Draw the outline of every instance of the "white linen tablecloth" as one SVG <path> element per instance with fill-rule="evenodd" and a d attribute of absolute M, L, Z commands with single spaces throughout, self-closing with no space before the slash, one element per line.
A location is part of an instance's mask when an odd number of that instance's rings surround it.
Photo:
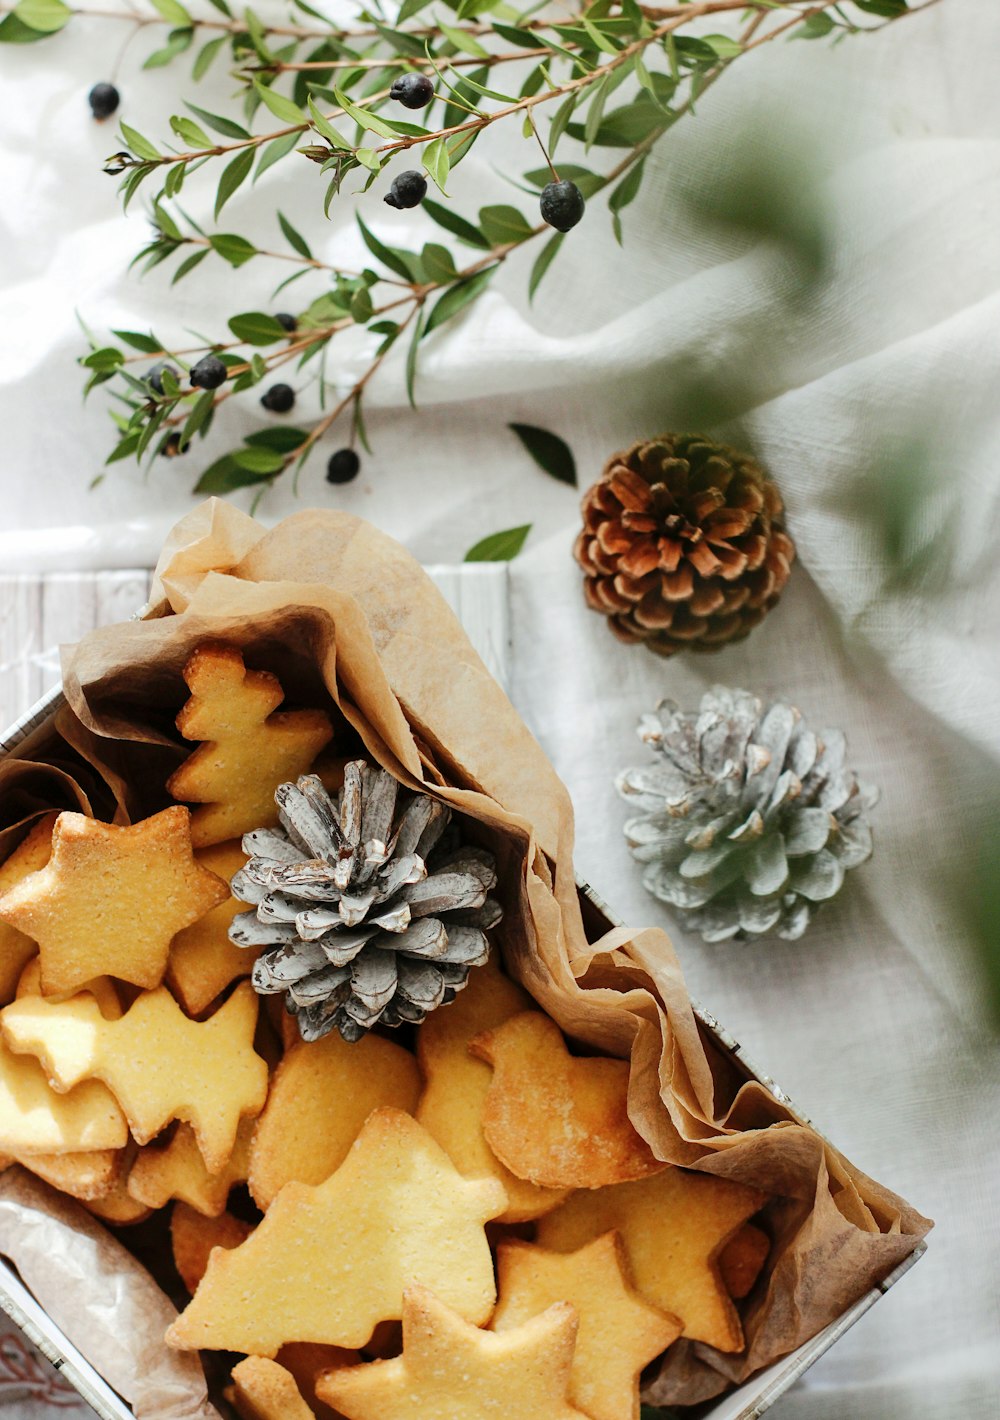
<path fill-rule="evenodd" d="M 692 989 L 850 1158 L 938 1220 L 926 1259 L 774 1409 L 780 1420 L 996 1420 L 1000 1413 L 1000 1143 L 1000 1055 L 982 1017 L 980 981 L 948 892 L 949 874 L 977 848 L 978 814 L 997 804 L 1000 776 L 1000 337 L 1000 95 L 995 76 L 1000 10 L 996 0 L 945 0 L 926 14 L 845 44 L 774 44 L 736 67 L 662 147 L 626 220 L 626 249 L 617 251 L 598 203 L 568 240 L 531 309 L 524 300 L 528 256 L 516 258 L 468 316 L 427 343 L 413 416 L 392 366 L 371 390 L 369 424 L 376 450 L 355 485 L 330 490 L 318 459 L 296 500 L 284 487 L 263 506 L 268 519 L 310 502 L 367 515 L 426 561 L 454 561 L 482 534 L 531 520 L 529 546 L 512 566 L 513 698 L 571 789 L 578 814 L 578 866 L 628 921 L 664 924 L 677 941 Z M 115 146 L 111 130 L 90 123 L 84 97 L 114 50 L 106 28 L 73 26 L 53 43 L 0 54 L 0 331 L 2 438 L 0 570 L 151 563 L 165 529 L 189 507 L 194 459 L 158 462 L 148 479 L 120 464 L 93 494 L 85 490 L 110 445 L 99 395 L 80 411 L 75 308 L 95 327 L 222 330 L 225 315 L 267 305 L 271 274 L 256 263 L 233 274 L 219 264 L 172 290 L 162 269 L 140 284 L 121 275 L 143 235 L 141 214 L 123 223 L 97 161 Z M 790 699 L 817 725 L 844 726 L 854 767 L 882 787 L 875 854 L 801 943 L 707 946 L 678 932 L 666 910 L 645 896 L 623 844 L 613 773 L 642 756 L 633 723 L 663 693 L 690 704 L 715 680 Z M 552 427 L 572 443 L 585 484 L 614 447 L 671 425 L 676 362 L 703 358 L 734 373 L 751 366 L 767 388 L 749 422 L 784 495 L 800 557 L 783 603 L 749 641 L 710 658 L 663 661 L 619 644 L 583 605 L 571 551 L 577 495 L 536 471 L 503 426 L 512 419 Z M 767 348 L 756 343 L 774 298 L 772 258 L 717 239 L 693 245 L 671 198 L 679 181 L 711 181 L 717 161 L 750 147 L 757 162 L 792 149 L 807 132 L 834 224 L 834 273 L 819 302 L 784 322 Z M 923 429 L 932 422 L 947 483 L 917 531 L 931 534 L 954 506 L 958 535 L 943 561 L 943 589 L 888 590 L 870 523 L 841 497 L 849 479 L 870 477 L 879 430 Z M 320 235 L 316 175 L 290 162 L 232 200 L 224 225 L 274 240 L 273 206 Z M 141 78 L 125 63 L 125 119 L 155 137 L 192 87 L 181 70 Z M 480 144 L 452 180 L 460 211 L 512 197 Z M 372 223 L 382 237 L 427 239 L 429 223 L 373 204 Z M 359 254 L 345 200 L 316 251 Z M 220 71 L 196 101 L 217 108 L 228 84 Z M 259 415 L 252 398 L 220 422 L 231 430 Z M 363 367 L 349 346 L 336 371 L 346 387 Z M 748 128 L 748 106 L 767 97 L 767 132 Z M 498 166 L 515 173 L 531 162 L 514 143 Z M 209 195 L 193 181 L 184 201 L 201 216 Z"/>

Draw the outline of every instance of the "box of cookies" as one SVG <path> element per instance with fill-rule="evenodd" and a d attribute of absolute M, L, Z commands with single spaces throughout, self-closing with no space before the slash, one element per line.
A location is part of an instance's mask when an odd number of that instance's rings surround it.
<path fill-rule="evenodd" d="M 670 942 L 660 930 L 624 928 L 572 871 L 572 810 L 564 787 L 424 572 L 398 545 L 356 517 L 305 511 L 270 529 L 213 500 L 173 530 L 141 618 L 94 632 L 64 654 L 62 691 L 7 733 L 0 750 L 0 1302 L 102 1417 L 391 1420 L 637 1420 L 644 1415 L 755 1417 L 920 1254 L 929 1221 L 843 1158 L 689 998 Z"/>

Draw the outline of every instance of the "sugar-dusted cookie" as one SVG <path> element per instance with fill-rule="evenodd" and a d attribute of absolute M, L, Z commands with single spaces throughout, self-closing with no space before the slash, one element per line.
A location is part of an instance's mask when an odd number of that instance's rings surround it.
<path fill-rule="evenodd" d="M 252 1355 L 235 1366 L 232 1373 L 233 1387 L 232 1402 L 242 1420 L 314 1420 L 314 1413 L 301 1394 L 292 1373 L 272 1360 Z"/>
<path fill-rule="evenodd" d="M 249 983 L 241 983 L 221 1008 L 203 1023 L 188 1019 L 165 987 L 142 994 L 119 1021 L 105 1021 L 93 999 L 84 993 L 57 1005 L 33 996 L 14 1001 L 0 1013 L 0 1023 L 8 1048 L 37 1055 L 57 1088 L 67 1091 L 82 1081 L 101 1080 L 110 1088 L 126 1115 L 134 1139 L 145 1144 L 175 1118 L 191 1123 L 208 1170 L 220 1172 L 234 1149 L 240 1118 L 260 1112 L 267 1094 L 268 1066 L 252 1049 L 258 999 Z"/>
<path fill-rule="evenodd" d="M 233 980 L 250 975 L 259 950 L 238 947 L 229 940 L 228 929 L 234 916 L 246 906 L 230 895 L 205 915 L 176 935 L 172 943 L 166 972 L 166 981 L 189 1015 L 198 1017 Z M 199 849 L 195 855 L 197 863 L 229 884 L 234 874 L 248 861 L 237 840 Z"/>
<path fill-rule="evenodd" d="M 531 1008 L 531 997 L 502 973 L 494 951 L 486 964 L 471 973 L 467 984 L 454 1001 L 427 1016 L 417 1031 L 417 1056 L 426 1081 L 417 1110 L 417 1118 L 444 1149 L 462 1175 L 469 1178 L 494 1176 L 501 1181 L 508 1195 L 508 1206 L 500 1222 L 522 1222 L 536 1218 L 555 1207 L 566 1197 L 566 1190 L 544 1189 L 515 1176 L 496 1157 L 483 1135 L 482 1116 L 492 1077 L 490 1067 L 468 1053 L 470 1039 Z"/>
<path fill-rule="evenodd" d="M 112 826 L 77 813 L 61 812 L 53 828 L 51 857 L 46 865 L 10 888 L 0 899 L 0 919 L 39 942 L 42 986 L 46 994 L 73 992 L 98 976 L 111 975 L 144 988 L 155 988 L 162 980 L 172 937 L 229 896 L 228 884 L 195 863 L 191 845 L 188 811 L 178 805 L 129 827 Z"/>
<path fill-rule="evenodd" d="M 166 1145 L 151 1144 L 139 1152 L 129 1176 L 128 1189 L 133 1199 L 155 1209 L 162 1207 L 171 1199 L 178 1199 L 206 1217 L 217 1217 L 225 1211 L 230 1189 L 247 1178 L 250 1140 L 255 1122 L 253 1118 L 244 1118 L 240 1122 L 235 1144 L 229 1158 L 221 1170 L 213 1174 L 207 1169 L 192 1128 L 181 1122 Z"/>
<path fill-rule="evenodd" d="M 538 1241 L 541 1246 L 565 1252 L 575 1250 L 612 1228 L 621 1233 L 632 1277 L 640 1292 L 655 1306 L 678 1315 L 684 1323 L 683 1335 L 731 1353 L 743 1349 L 742 1325 L 719 1275 L 718 1256 L 725 1244 L 764 1203 L 765 1195 L 749 1187 L 701 1173 L 670 1167 L 653 1177 L 592 1192 L 579 1192 L 538 1224 Z"/>
<path fill-rule="evenodd" d="M 746 1223 L 724 1247 L 719 1254 L 719 1268 L 723 1282 L 729 1295 L 735 1299 L 741 1299 L 747 1296 L 755 1284 L 770 1251 L 771 1242 L 767 1234 L 751 1223 Z"/>
<path fill-rule="evenodd" d="M 250 1153 L 249 1187 L 256 1204 L 266 1210 L 279 1190 L 291 1180 L 318 1185 L 340 1166 L 370 1113 L 381 1105 L 412 1113 L 420 1091 L 420 1074 L 415 1057 L 397 1044 L 371 1033 L 351 1045 L 335 1032 L 315 1042 L 293 1043 L 273 1076 L 265 1108 L 257 1122 Z"/>
<path fill-rule="evenodd" d="M 128 1140 L 128 1128 L 125 1117 L 113 1095 L 102 1082 L 88 1080 L 66 1093 L 57 1093 L 52 1089 L 41 1065 L 32 1056 L 15 1054 L 0 1040 L 0 1149 L 20 1159 L 32 1155 L 122 1148 Z"/>
<path fill-rule="evenodd" d="M 253 1225 L 225 1212 L 209 1218 L 183 1202 L 177 1202 L 172 1210 L 170 1223 L 172 1251 L 176 1269 L 188 1292 L 193 1293 L 204 1275 L 212 1249 L 218 1247 L 228 1250 L 241 1244 L 253 1230 Z"/>
<path fill-rule="evenodd" d="M 85 991 L 95 999 L 105 1019 L 119 1019 L 123 1013 L 122 1005 L 113 981 L 108 976 L 102 976 L 86 983 L 80 990 Z M 41 996 L 41 971 L 40 962 L 37 956 L 29 961 L 22 971 L 15 990 L 15 998 L 20 999 L 26 996 Z M 49 1001 L 57 1003 L 69 999 L 78 992 L 46 997 Z"/>
<path fill-rule="evenodd" d="M 683 1327 L 678 1318 L 647 1303 L 628 1279 L 623 1247 L 617 1233 L 607 1233 L 572 1254 L 561 1254 L 522 1242 L 501 1243 L 498 1253 L 498 1304 L 491 1323 L 493 1331 L 506 1332 L 525 1323 L 559 1301 L 569 1302 L 578 1314 L 579 1324 L 568 1397 L 593 1420 L 640 1420 L 639 1382 L 641 1370 L 676 1340 Z"/>
<path fill-rule="evenodd" d="M 83 1201 L 92 1201 L 103 1197 L 113 1190 L 123 1171 L 124 1148 L 61 1154 L 25 1155 L 18 1162 L 60 1191 Z"/>
<path fill-rule="evenodd" d="M 400 1110 L 378 1109 L 370 1116 L 341 1167 L 318 1187 L 292 1182 L 281 1191 L 253 1235 L 237 1250 L 213 1254 L 206 1274 L 191 1303 L 167 1332 L 167 1343 L 180 1349 L 227 1349 L 271 1357 L 288 1341 L 317 1341 L 350 1348 L 363 1346 L 379 1321 L 401 1317 L 403 1289 L 415 1281 L 430 1285 L 445 1302 L 477 1326 L 488 1321 L 496 1298 L 493 1265 L 483 1225 L 506 1206 L 502 1186 L 494 1180 L 465 1181 L 423 1128 Z"/>
<path fill-rule="evenodd" d="M 627 1110 L 628 1062 L 602 1057 L 571 1057 L 558 1026 L 541 1012 L 529 1010 L 472 1039 L 470 1052 L 493 1065 L 494 1074 L 483 1111 L 483 1129 L 490 1148 L 514 1174 L 541 1186 L 591 1189 L 652 1174 L 664 1168 L 630 1123 Z"/>
<path fill-rule="evenodd" d="M 320 1379 L 316 1393 L 351 1420 L 523 1420 L 588 1420 L 585 1415 L 569 1403 L 568 1394 L 577 1323 L 573 1307 L 562 1301 L 513 1330 L 498 1334 L 477 1329 L 447 1307 L 427 1288 L 415 1285 L 406 1290 L 403 1308 L 404 1347 L 401 1357 L 336 1371 Z"/>
<path fill-rule="evenodd" d="M 58 815 L 52 811 L 39 819 L 22 841 L 0 866 L 0 900 L 11 889 L 27 877 L 43 868 L 49 860 L 53 827 Z M 24 965 L 37 951 L 37 944 L 32 938 L 0 918 L 0 1005 L 6 1004 L 13 998 L 16 985 Z"/>
<path fill-rule="evenodd" d="M 192 816 L 192 838 L 201 847 L 236 838 L 255 828 L 278 823 L 274 795 L 277 785 L 305 774 L 334 733 L 328 716 L 318 709 L 274 713 L 285 697 L 277 678 L 265 672 L 247 671 L 238 648 L 214 643 L 196 649 L 182 673 L 192 695 L 177 717 L 177 727 L 186 739 L 204 741 L 170 777 L 166 786 L 175 799 L 199 805 Z"/>

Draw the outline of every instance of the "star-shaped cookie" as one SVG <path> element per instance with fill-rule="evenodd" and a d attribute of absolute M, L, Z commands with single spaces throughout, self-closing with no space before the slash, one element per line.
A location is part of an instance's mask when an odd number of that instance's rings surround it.
<path fill-rule="evenodd" d="M 414 1119 L 392 1108 L 373 1111 L 341 1167 L 318 1187 L 292 1182 L 281 1190 L 253 1235 L 237 1250 L 214 1254 L 194 1299 L 167 1332 L 167 1343 L 179 1349 L 224 1349 L 271 1357 L 287 1341 L 313 1341 L 351 1348 L 364 1346 L 378 1322 L 401 1317 L 403 1290 L 412 1283 L 428 1284 L 449 1305 L 477 1326 L 488 1321 L 496 1298 L 493 1264 L 483 1225 L 503 1211 L 507 1197 L 497 1180 L 463 1180 L 442 1150 Z"/>
<path fill-rule="evenodd" d="M 652 1177 L 591 1192 L 578 1192 L 554 1212 L 539 1221 L 537 1238 L 541 1246 L 568 1253 L 610 1230 L 618 1230 L 624 1244 L 630 1273 L 640 1293 L 655 1306 L 678 1316 L 684 1324 L 683 1335 L 731 1353 L 743 1349 L 741 1321 L 721 1279 L 717 1258 L 727 1242 L 764 1203 L 767 1195 L 729 1180 L 670 1166 Z"/>
<path fill-rule="evenodd" d="M 23 840 L 0 866 L 0 901 L 8 891 L 27 877 L 43 868 L 50 858 L 52 832 L 58 814 L 48 813 L 35 824 Z M 32 938 L 0 918 L 0 1006 L 12 1000 L 22 968 L 37 951 L 37 945 Z"/>
<path fill-rule="evenodd" d="M 579 1327 L 569 1387 L 569 1399 L 594 1420 L 640 1420 L 639 1378 L 642 1370 L 678 1338 L 683 1326 L 678 1318 L 647 1303 L 631 1284 L 626 1274 L 624 1252 L 617 1233 L 607 1233 L 572 1254 L 559 1254 L 521 1241 L 501 1244 L 498 1251 L 498 1304 L 490 1327 L 502 1333 L 524 1324 L 558 1301 L 568 1301 L 578 1314 Z"/>
<path fill-rule="evenodd" d="M 187 809 L 175 806 L 127 828 L 109 825 L 77 813 L 61 812 L 53 829 L 51 857 L 45 867 L 23 879 L 0 897 L 0 919 L 39 943 L 42 987 L 46 995 L 75 991 L 97 976 L 110 975 L 144 988 L 155 988 L 162 980 L 173 936 L 229 897 L 229 885 L 194 862 Z"/>
<path fill-rule="evenodd" d="M 85 993 L 57 1004 L 35 996 L 17 999 L 0 1013 L 4 1039 L 11 1050 L 38 1056 L 57 1089 L 70 1090 L 82 1081 L 101 1080 L 108 1086 L 127 1118 L 134 1139 L 145 1144 L 175 1118 L 191 1123 L 207 1168 L 215 1174 L 222 1170 L 232 1154 L 242 1116 L 259 1114 L 267 1094 L 268 1066 L 252 1049 L 259 1000 L 249 983 L 241 983 L 220 1009 L 203 1023 L 188 1019 L 165 987 L 141 994 L 121 1020 L 105 1020 L 93 998 Z"/>
<path fill-rule="evenodd" d="M 516 1176 L 547 1187 L 592 1189 L 649 1175 L 664 1168 L 631 1124 L 627 1109 L 629 1066 L 625 1061 L 603 1057 L 571 1057 L 558 1025 L 540 1011 L 527 1011 L 472 1039 L 469 1048 L 472 1054 L 492 1064 L 494 1073 L 483 1111 L 483 1130 L 490 1148 Z"/>
<path fill-rule="evenodd" d="M 574 1308 L 562 1301 L 513 1330 L 499 1334 L 479 1330 L 455 1314 L 425 1287 L 415 1286 L 406 1290 L 403 1307 L 403 1352 L 400 1357 L 332 1372 L 317 1383 L 317 1395 L 352 1420 L 523 1420 L 587 1420 L 586 1416 L 569 1402 L 568 1391 L 577 1324 Z"/>
<path fill-rule="evenodd" d="M 188 1124 L 180 1123 L 171 1139 L 165 1146 L 150 1145 L 139 1152 L 129 1176 L 128 1189 L 132 1197 L 149 1207 L 160 1208 L 172 1199 L 179 1200 L 206 1217 L 217 1217 L 224 1213 L 231 1188 L 247 1179 L 250 1142 L 256 1120 L 245 1116 L 240 1122 L 235 1145 L 224 1167 L 216 1173 L 210 1173 L 206 1167 L 193 1130 Z"/>

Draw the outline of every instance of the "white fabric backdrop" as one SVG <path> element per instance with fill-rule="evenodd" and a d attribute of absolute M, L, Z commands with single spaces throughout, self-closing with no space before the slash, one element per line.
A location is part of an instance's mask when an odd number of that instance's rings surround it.
<path fill-rule="evenodd" d="M 305 503 L 342 506 L 370 517 L 427 561 L 454 561 L 483 533 L 530 520 L 535 530 L 513 572 L 514 698 L 572 790 L 578 814 L 579 867 L 627 919 L 665 924 L 677 939 L 692 988 L 850 1157 L 938 1220 L 927 1257 L 774 1411 L 783 1420 L 995 1420 L 1000 1413 L 998 1049 L 979 1021 L 979 985 L 945 889 L 947 871 L 975 848 L 975 811 L 996 802 L 1000 748 L 1000 578 L 997 568 L 1000 443 L 1000 98 L 992 58 L 1000 44 L 1000 7 L 992 0 L 946 0 L 927 14 L 842 46 L 776 44 L 736 68 L 671 137 L 626 218 L 627 246 L 619 255 L 598 209 L 571 237 L 530 311 L 523 301 L 527 257 L 516 259 L 467 318 L 428 344 L 413 417 L 392 369 L 373 391 L 369 423 L 376 450 L 356 485 L 330 491 L 319 464 L 305 475 L 300 502 L 282 489 L 264 507 L 269 519 Z M 81 413 L 74 306 L 95 326 L 221 329 L 224 314 L 265 304 L 272 274 L 256 264 L 170 289 L 158 272 L 140 285 L 120 274 L 142 237 L 142 217 L 123 223 L 97 163 L 114 140 L 87 120 L 85 90 L 107 73 L 108 29 L 73 27 L 52 44 L 0 54 L 0 244 L 0 390 L 3 442 L 0 568 L 150 561 L 166 528 L 189 507 L 193 460 L 160 461 L 147 482 L 121 465 L 93 495 L 85 492 L 109 445 L 99 397 Z M 674 931 L 667 912 L 645 896 L 622 844 L 612 772 L 639 757 L 633 722 L 664 692 L 690 703 L 715 679 L 789 697 L 816 723 L 844 726 L 856 768 L 883 787 L 876 854 L 801 945 L 705 946 Z M 512 418 L 542 424 L 569 438 L 587 482 L 612 447 L 670 424 L 672 395 L 664 374 L 679 357 L 764 367 L 768 400 L 753 412 L 754 433 L 785 493 L 800 560 L 782 606 L 749 642 L 706 660 L 660 661 L 619 645 L 583 607 L 569 549 L 576 522 L 576 496 L 534 470 L 503 427 Z M 712 177 L 706 155 L 753 149 L 758 160 L 790 147 L 803 131 L 825 135 L 815 160 L 835 217 L 835 276 L 823 299 L 762 353 L 755 334 L 773 296 L 767 257 L 714 242 L 690 245 L 671 198 L 678 178 Z M 834 496 L 845 480 L 869 469 L 875 430 L 920 426 L 938 409 L 966 431 L 944 461 L 962 532 L 942 595 L 885 593 L 871 531 Z M 287 162 L 233 201 L 224 225 L 273 240 L 272 206 L 319 232 L 314 175 Z M 177 71 L 139 81 L 126 63 L 124 117 L 152 136 L 165 131 Z M 478 148 L 453 180 L 460 208 L 510 197 Z M 318 250 L 352 252 L 350 203 L 342 204 Z M 389 239 L 423 231 L 420 218 L 376 208 L 375 229 Z M 768 97 L 767 135 L 747 138 L 746 105 Z M 198 101 L 216 107 L 227 86 L 220 74 Z M 350 353 L 337 365 L 346 387 L 362 367 Z"/>

